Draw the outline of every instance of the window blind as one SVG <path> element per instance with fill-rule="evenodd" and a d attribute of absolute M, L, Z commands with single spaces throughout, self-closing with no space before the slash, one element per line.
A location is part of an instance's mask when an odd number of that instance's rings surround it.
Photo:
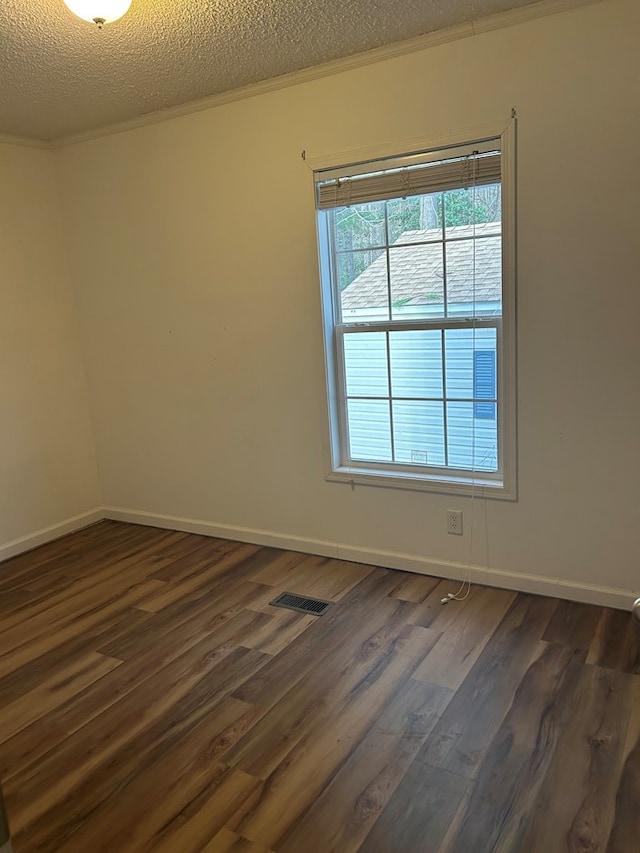
<path fill-rule="evenodd" d="M 495 151 L 401 168 L 394 168 L 391 161 L 388 169 L 371 173 L 321 180 L 317 184 L 317 207 L 321 210 L 370 202 L 432 193 L 472 186 L 493 184 L 501 182 L 501 154 Z"/>

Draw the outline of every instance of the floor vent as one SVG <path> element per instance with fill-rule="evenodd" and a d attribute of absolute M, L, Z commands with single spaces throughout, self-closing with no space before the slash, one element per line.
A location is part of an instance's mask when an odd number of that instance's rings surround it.
<path fill-rule="evenodd" d="M 269 603 L 273 606 L 282 607 L 306 614 L 319 616 L 324 614 L 333 604 L 333 602 L 303 596 L 288 592 L 281 594 Z"/>

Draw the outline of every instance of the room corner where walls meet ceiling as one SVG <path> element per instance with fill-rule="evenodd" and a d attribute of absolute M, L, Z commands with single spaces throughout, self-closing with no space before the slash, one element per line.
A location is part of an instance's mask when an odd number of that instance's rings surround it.
<path fill-rule="evenodd" d="M 3 49 L 0 53 L 0 138 L 9 136 L 24 141 L 58 141 L 148 117 L 189 104 L 195 109 L 211 106 L 210 98 L 258 93 L 255 84 L 288 85 L 303 70 L 303 79 L 345 69 L 344 60 L 364 64 L 384 57 L 471 35 L 477 32 L 605 0 L 458 0 L 399 0 L 392 4 L 371 4 L 370 0 L 329 0 L 320 4 L 306 0 L 265 0 L 261 3 L 247 3 L 240 0 L 134 0 L 126 15 L 100 30 L 73 15 L 61 0 L 6 0 L 0 7 Z"/>

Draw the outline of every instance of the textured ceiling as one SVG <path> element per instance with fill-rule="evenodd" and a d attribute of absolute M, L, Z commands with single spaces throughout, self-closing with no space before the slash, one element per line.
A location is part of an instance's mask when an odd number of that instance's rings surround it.
<path fill-rule="evenodd" d="M 134 0 L 128 14 L 101 30 L 73 16 L 61 0 L 0 0 L 0 133 L 35 139 L 52 140 L 112 124 L 267 79 L 509 9 L 527 6 L 532 0 Z"/>

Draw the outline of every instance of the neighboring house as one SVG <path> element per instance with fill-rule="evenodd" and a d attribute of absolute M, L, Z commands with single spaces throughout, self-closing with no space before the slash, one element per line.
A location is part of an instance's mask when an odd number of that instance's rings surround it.
<path fill-rule="evenodd" d="M 354 459 L 404 462 L 415 465 L 445 465 L 492 470 L 497 468 L 496 341 L 494 328 L 448 330 L 445 338 L 440 331 L 418 331 L 401 336 L 389 335 L 392 369 L 387 377 L 386 338 L 383 332 L 349 335 L 345 342 L 346 379 L 351 453 Z M 447 227 L 444 243 L 441 229 L 405 231 L 389 249 L 389 259 L 384 251 L 341 292 L 342 316 L 345 322 L 363 322 L 387 319 L 390 305 L 392 319 L 408 319 L 429 316 L 485 316 L 501 314 L 502 255 L 499 223 Z M 443 404 L 443 350 L 448 394 L 461 402 Z M 394 419 L 396 440 L 393 449 L 389 443 L 389 405 Z M 450 433 L 445 457 L 445 428 Z"/>
<path fill-rule="evenodd" d="M 461 314 L 470 312 L 475 301 L 477 313 L 493 313 L 500 310 L 502 272 L 500 223 L 446 227 L 446 251 L 443 253 L 442 228 L 410 231 L 402 233 L 390 249 L 390 285 L 393 316 L 430 313 L 441 316 L 444 302 L 444 267 L 446 263 L 447 297 L 448 314 Z M 386 253 L 382 252 L 377 259 L 345 288 L 341 294 L 343 317 L 350 320 L 356 315 L 365 319 L 373 319 L 386 311 L 389 303 L 389 290 Z"/>

